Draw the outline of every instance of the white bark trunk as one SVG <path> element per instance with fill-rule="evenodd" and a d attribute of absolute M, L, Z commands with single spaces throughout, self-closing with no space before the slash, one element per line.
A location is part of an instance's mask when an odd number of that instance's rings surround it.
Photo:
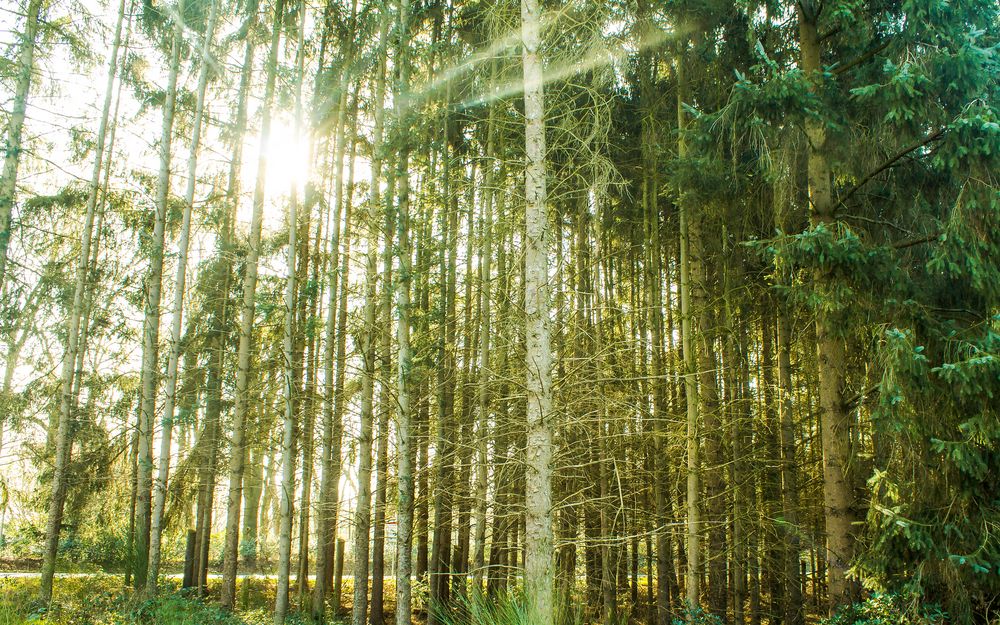
<path fill-rule="evenodd" d="M 88 195 L 84 228 L 81 237 L 81 247 L 77 265 L 73 303 L 68 322 L 67 348 L 62 365 L 62 379 L 60 412 L 51 492 L 40 588 L 40 599 L 47 605 L 51 599 L 65 491 L 65 481 L 70 448 L 70 429 L 74 404 L 74 373 L 80 348 L 81 320 L 85 302 L 85 291 L 90 271 L 91 249 L 98 195 L 105 151 L 105 144 L 115 80 L 117 75 L 117 62 L 125 11 L 124 0 L 121 0 L 108 68 L 105 96 L 98 131 L 95 156 Z M 5 392 L 9 382 L 5 379 Z M 21 112 L 23 123 L 23 105 Z"/>
<path fill-rule="evenodd" d="M 180 60 L 181 40 L 183 36 L 181 24 L 177 22 L 174 29 L 160 143 L 160 160 L 156 193 L 156 211 L 151 243 L 150 264 L 146 280 L 146 299 L 143 334 L 140 411 L 138 419 L 139 448 L 138 453 L 136 528 L 134 556 L 135 570 L 134 582 L 137 589 L 145 588 L 148 571 L 148 557 L 151 521 L 153 419 L 155 410 L 158 370 L 158 347 L 166 214 L 169 191 L 172 133 Z M 183 13 L 183 1 L 179 10 Z"/>
<path fill-rule="evenodd" d="M 41 9 L 43 4 L 42 0 L 30 0 L 28 5 L 25 29 L 22 35 L 18 72 L 16 78 L 13 102 L 7 128 L 2 175 L 0 175 L 0 294 L 2 294 L 5 280 L 7 257 L 11 232 L 11 224 L 18 169 L 20 161 L 23 129 L 26 113 L 27 101 L 34 69 L 34 55 Z"/>
<path fill-rule="evenodd" d="M 255 311 L 255 301 L 268 159 L 268 143 L 271 125 L 271 107 L 275 90 L 276 70 L 285 0 L 276 0 L 266 73 L 266 82 L 261 117 L 260 145 L 254 194 L 242 298 L 236 391 L 232 434 L 226 533 L 223 556 L 223 579 L 220 598 L 222 606 L 231 610 L 235 599 L 243 477 L 245 460 L 244 425 L 249 404 L 250 352 Z"/>
<path fill-rule="evenodd" d="M 395 288 L 397 317 L 398 379 L 397 450 L 397 545 L 396 568 L 396 625 L 410 625 L 412 610 L 411 583 L 414 495 L 412 420 L 410 401 L 412 360 L 410 342 L 410 290 L 412 266 L 409 233 L 409 183 L 407 139 L 405 135 L 401 138 L 401 147 L 397 162 L 397 197 L 396 212 L 399 273 Z M 399 43 L 396 62 L 400 68 L 395 93 L 395 110 L 399 131 L 404 133 L 406 114 L 402 96 L 407 91 L 408 73 L 406 59 L 409 42 L 409 0 L 398 0 L 398 27 Z"/>
<path fill-rule="evenodd" d="M 196 96 L 196 103 L 187 168 L 187 182 L 181 228 L 178 243 L 169 354 L 164 390 L 164 403 L 157 477 L 153 485 L 153 504 L 149 553 L 149 570 L 146 585 L 146 593 L 150 596 L 156 596 L 161 554 L 161 543 L 171 450 L 173 424 L 183 317 L 183 307 L 192 215 L 197 173 L 197 161 L 209 71 L 209 58 L 218 10 L 217 2 L 211 1 L 200 55 L 201 59 Z"/>
<path fill-rule="evenodd" d="M 551 355 L 549 333 L 548 221 L 546 191 L 544 105 L 544 85 L 540 46 L 541 9 L 537 0 L 521 0 L 522 56 L 524 79 L 525 139 L 527 161 L 525 175 L 525 251 L 524 302 L 525 312 L 527 420 L 524 583 L 527 606 L 527 620 L 534 625 L 551 625 L 554 619 L 553 590 L 552 472 L 551 383 Z"/>

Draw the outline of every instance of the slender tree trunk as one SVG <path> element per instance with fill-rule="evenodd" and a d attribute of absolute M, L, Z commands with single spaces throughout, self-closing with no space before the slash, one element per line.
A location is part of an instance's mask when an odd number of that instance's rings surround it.
<path fill-rule="evenodd" d="M 411 253 L 409 237 L 409 154 L 405 129 L 408 118 L 401 95 L 407 92 L 408 82 L 407 53 L 409 45 L 409 0 L 398 0 L 398 33 L 399 39 L 397 53 L 398 76 L 394 103 L 400 138 L 400 148 L 396 165 L 396 182 L 397 186 L 396 215 L 399 275 L 396 284 L 398 376 L 397 385 L 397 538 L 396 573 L 396 625 L 410 625 L 412 610 L 411 587 L 411 563 L 414 486 L 412 447 L 412 418 L 410 405 L 412 360 L 410 341 L 410 311 Z"/>
<path fill-rule="evenodd" d="M 34 71 L 34 57 L 39 28 L 40 15 L 44 2 L 40 0 L 29 0 L 24 31 L 21 36 L 20 51 L 14 89 L 14 95 L 7 127 L 2 175 L 0 175 L 0 294 L 2 294 L 6 276 L 6 270 L 18 170 L 22 149 L 22 137 L 28 98 Z M 46 594 L 43 587 L 42 596 Z"/>
<path fill-rule="evenodd" d="M 525 256 L 524 299 L 525 315 L 527 419 L 525 564 L 524 579 L 528 621 L 535 625 L 551 625 L 554 619 L 552 551 L 553 547 L 552 512 L 552 425 L 551 352 L 549 343 L 548 228 L 545 163 L 546 152 L 543 97 L 544 84 L 541 51 L 541 9 L 537 0 L 521 0 L 522 57 L 524 80 L 525 138 L 527 158 L 525 192 Z"/>
<path fill-rule="evenodd" d="M 485 564 L 488 482 L 489 471 L 488 456 L 490 393 L 490 378 L 491 316 L 493 301 L 491 296 L 492 272 L 491 274 L 494 188 L 496 184 L 495 167 L 495 111 L 491 105 L 488 115 L 486 134 L 486 161 L 483 170 L 483 188 L 482 193 L 483 213 L 482 222 L 483 236 L 479 256 L 479 292 L 481 317 L 480 340 L 478 356 L 479 374 L 477 396 L 475 508 L 475 527 L 473 565 L 473 587 L 476 594 L 483 592 L 483 580 L 485 573 Z M 496 71 L 494 66 L 491 82 L 495 82 Z"/>
<path fill-rule="evenodd" d="M 150 532 L 151 528 L 152 462 L 153 429 L 158 381 L 158 350 L 162 281 L 168 196 L 169 196 L 172 132 L 176 101 L 182 34 L 182 26 L 178 20 L 174 28 L 160 142 L 160 162 L 156 192 L 156 211 L 151 242 L 150 263 L 146 278 L 146 294 L 143 336 L 141 382 L 141 398 L 139 418 L 139 445 L 137 493 L 137 524 L 134 554 L 135 572 L 134 586 L 143 590 L 147 581 Z"/>
<path fill-rule="evenodd" d="M 233 418 L 226 533 L 223 555 L 223 577 L 219 601 L 225 609 L 232 609 L 235 597 L 238 557 L 240 515 L 245 457 L 244 428 L 249 397 L 250 367 L 250 354 L 255 313 L 255 303 L 268 156 L 267 148 L 271 123 L 271 107 L 274 94 L 279 46 L 284 13 L 284 0 L 276 0 L 267 66 L 265 90 L 262 108 L 261 137 L 256 180 L 243 288 L 236 386 L 236 399 Z"/>
<path fill-rule="evenodd" d="M 277 584 L 273 622 L 277 625 L 283 625 L 289 606 L 289 583 L 291 564 L 292 530 L 295 489 L 295 455 L 297 420 L 297 410 L 300 404 L 300 378 L 302 367 L 302 351 L 299 344 L 297 316 L 299 309 L 299 271 L 304 271 L 308 256 L 307 251 L 299 257 L 299 202 L 297 187 L 293 184 L 289 196 L 287 219 L 288 231 L 287 268 L 283 341 L 284 373 L 283 393 L 284 397 L 284 411 L 282 441 L 282 479 L 280 493 L 280 509 Z M 304 74 L 305 40 L 300 40 L 296 61 L 296 132 L 302 127 L 302 85 Z M 299 11 L 299 32 L 303 32 L 308 10 L 304 5 Z M 299 578 L 299 584 L 307 584 L 307 579 Z M 308 230 L 306 230 L 306 241 L 304 247 L 308 246 Z M 308 536 L 308 523 L 303 530 Z M 308 558 L 308 551 L 299 558 Z M 303 489 L 307 489 L 311 486 L 306 482 Z M 296 260 L 302 261 L 301 270 Z"/>
<path fill-rule="evenodd" d="M 493 440 L 494 506 L 490 550 L 487 571 L 487 597 L 493 598 L 506 589 L 506 574 L 504 566 L 507 555 L 507 541 L 509 530 L 508 505 L 510 484 L 508 455 L 510 446 L 507 419 L 509 402 L 507 398 L 508 386 L 505 376 L 507 369 L 507 349 L 497 349 L 496 369 L 498 382 L 495 426 L 492 430 Z M 497 247 L 497 305 L 498 333 L 506 337 L 506 325 L 502 324 L 509 312 L 509 291 L 510 279 L 507 264 L 506 240 L 502 233 L 498 233 L 500 243 Z M 502 191 L 496 195 L 498 221 L 503 222 L 505 215 L 505 196 Z"/>
<path fill-rule="evenodd" d="M 652 86 L 652 65 L 644 54 L 640 77 L 640 96 L 642 100 L 642 153 L 644 165 L 642 193 L 648 241 L 647 247 L 646 278 L 649 290 L 648 318 L 651 334 L 651 362 L 652 392 L 651 415 L 655 454 L 653 458 L 653 494 L 656 516 L 655 528 L 657 557 L 656 610 L 658 625 L 667 625 L 670 621 L 670 544 L 665 526 L 668 521 L 666 453 L 667 442 L 663 416 L 665 383 L 663 357 L 663 326 L 661 282 L 662 278 L 660 220 L 657 167 L 655 154 L 654 97 Z M 646 42 L 651 37 L 653 25 L 648 16 L 648 6 L 642 1 L 639 5 L 640 17 L 643 21 L 641 37 Z"/>
<path fill-rule="evenodd" d="M 130 492 L 129 509 L 128 534 L 126 545 L 126 554 L 131 554 L 134 547 L 137 494 L 138 468 L 137 464 L 138 456 L 138 432 L 134 431 L 131 438 L 129 450 L 130 478 L 129 488 Z M 134 570 L 134 566 L 130 557 L 126 560 L 125 577 L 125 586 L 130 585 Z"/>
<path fill-rule="evenodd" d="M 374 406 L 374 389 L 377 366 L 375 354 L 375 343 L 378 332 L 375 324 L 377 307 L 379 303 L 377 289 L 377 269 L 379 253 L 378 239 L 380 208 L 375 193 L 368 204 L 365 222 L 369 233 L 365 266 L 365 300 L 363 306 L 363 325 L 361 335 L 361 352 L 363 364 L 361 383 L 360 429 L 358 440 L 358 492 L 355 512 L 354 577 L 354 596 L 352 616 L 352 625 L 364 625 L 367 617 L 371 519 L 371 494 L 372 438 Z M 373 190 L 381 181 L 377 179 L 372 179 Z"/>
<path fill-rule="evenodd" d="M 793 414 L 794 402 L 794 390 L 791 373 L 791 324 L 786 306 L 779 305 L 777 312 L 778 392 L 778 401 L 780 426 L 782 495 L 782 514 L 784 518 L 784 576 L 785 590 L 783 624 L 788 625 L 803 625 L 804 617 L 800 572 L 800 531 L 798 513 L 798 486 L 795 449 Z"/>
<path fill-rule="evenodd" d="M 298 395 L 297 372 L 297 355 L 295 347 L 296 321 L 298 292 L 296 263 L 299 243 L 298 204 L 297 196 L 293 188 L 289 202 L 288 221 L 287 271 L 285 301 L 285 314 L 283 338 L 284 374 L 283 392 L 284 398 L 284 410 L 282 444 L 282 480 L 280 490 L 280 509 L 277 583 L 274 616 L 274 625 L 283 625 L 288 610 L 293 510 L 295 486 L 295 449 L 296 412 Z M 301 73 L 298 81 L 301 87 Z"/>
<path fill-rule="evenodd" d="M 372 568 L 371 625 L 384 625 L 384 566 L 386 507 L 387 501 L 389 452 L 388 448 L 389 426 L 392 398 L 391 376 L 392 358 L 391 354 L 392 328 L 390 320 L 392 315 L 393 251 L 395 220 L 392 201 L 382 202 L 385 213 L 383 232 L 382 266 L 383 286 L 381 293 L 381 317 L 382 331 L 380 337 L 380 390 L 377 441 L 377 483 L 376 492 Z M 393 196 L 395 185 L 395 172 L 390 167 L 389 198 Z M 384 81 L 384 63 L 380 68 Z"/>
<path fill-rule="evenodd" d="M 161 554 L 161 543 L 170 459 L 179 360 L 181 348 L 181 335 L 188 255 L 193 207 L 197 178 L 197 161 L 210 65 L 209 60 L 218 10 L 217 2 L 211 1 L 200 54 L 201 61 L 196 94 L 196 101 L 187 168 L 188 176 L 181 227 L 178 243 L 176 275 L 175 279 L 169 356 L 164 389 L 164 403 L 157 477 L 153 487 L 153 504 L 149 553 L 149 568 L 145 591 L 148 596 L 156 596 Z"/>
<path fill-rule="evenodd" d="M 745 619 L 744 607 L 746 596 L 746 520 L 750 513 L 751 502 L 747 488 L 748 478 L 745 459 L 747 439 L 744 433 L 750 425 L 744 410 L 746 385 L 743 377 L 744 343 L 741 339 L 743 332 L 737 315 L 738 309 L 732 302 L 731 295 L 743 277 L 738 252 L 729 251 L 728 264 L 737 266 L 735 270 L 726 269 L 724 286 L 725 300 L 724 305 L 727 333 L 724 344 L 724 369 L 726 376 L 726 402 L 730 421 L 729 428 L 732 447 L 731 473 L 732 493 L 732 513 L 731 534 L 732 538 L 731 577 L 734 622 L 738 625 L 744 625 Z"/>
<path fill-rule="evenodd" d="M 473 427 L 474 404 L 473 399 L 475 389 L 473 347 L 477 342 L 480 323 L 472 321 L 481 315 L 480 302 L 473 297 L 473 278 L 474 274 L 472 262 L 475 252 L 476 227 L 474 218 L 475 208 L 475 163 L 473 162 L 467 184 L 468 192 L 466 218 L 465 270 L 464 314 L 463 325 L 464 331 L 462 355 L 460 438 L 457 455 L 458 484 L 456 488 L 457 512 L 457 541 L 453 548 L 452 565 L 452 593 L 463 598 L 468 596 L 467 580 L 469 569 L 471 518 L 470 480 L 473 464 L 472 457 L 474 448 Z M 454 292 L 457 281 L 455 276 L 456 264 L 454 259 L 449 269 Z M 453 255 L 457 255 L 457 233 L 452 248 Z"/>
<path fill-rule="evenodd" d="M 761 442 L 765 456 L 765 468 L 763 472 L 761 493 L 764 503 L 766 548 L 766 566 L 762 568 L 766 574 L 766 580 L 770 602 L 768 609 L 770 622 L 778 622 L 784 610 L 782 604 L 784 595 L 783 584 L 783 550 L 781 546 L 782 533 L 776 520 L 781 513 L 779 428 L 777 418 L 775 395 L 774 321 L 773 306 L 767 305 L 761 312 L 761 353 L 759 358 L 761 373 L 763 404 L 762 408 L 764 432 Z"/>
<path fill-rule="evenodd" d="M 455 458 L 455 442 L 458 432 L 454 417 L 454 391 L 455 377 L 454 354 L 454 304 L 455 294 L 453 276 L 455 229 L 454 217 L 457 217 L 457 206 L 452 206 L 450 159 L 446 144 L 443 149 L 441 174 L 444 184 L 440 229 L 442 242 L 439 248 L 438 267 L 440 271 L 439 328 L 437 367 L 438 426 L 435 454 L 434 532 L 429 574 L 430 588 L 430 610 L 428 622 L 433 625 L 439 622 L 441 614 L 449 599 L 449 558 L 452 538 L 453 466 Z"/>
<path fill-rule="evenodd" d="M 687 202 L 681 201 L 679 205 L 680 237 L 680 276 L 681 336 L 684 366 L 684 385 L 687 414 L 687 554 L 686 602 L 693 607 L 700 604 L 701 566 L 701 553 L 700 540 L 701 526 L 700 511 L 699 402 L 696 355 L 692 331 L 692 286 L 689 232 L 690 210 Z M 681 133 L 678 143 L 678 158 L 686 158 L 687 148 L 683 135 L 686 124 L 686 115 L 683 108 L 687 97 L 684 52 L 677 59 L 677 79 L 678 83 L 677 104 L 678 125 Z"/>
<path fill-rule="evenodd" d="M 238 201 L 238 192 L 242 154 L 242 139 L 247 123 L 247 105 L 251 74 L 253 69 L 254 45 L 250 37 L 244 47 L 244 56 L 236 108 L 236 118 L 228 178 L 223 220 L 213 269 L 215 290 L 221 296 L 214 298 L 209 315 L 208 344 L 209 363 L 206 378 L 206 404 L 204 424 L 201 436 L 208 438 L 203 448 L 206 457 L 199 470 L 199 490 L 196 517 L 196 553 L 195 580 L 200 592 L 204 592 L 207 584 L 208 564 L 221 425 L 220 420 L 222 408 L 222 383 L 228 334 L 227 329 L 230 316 L 230 286 L 233 279 L 232 239 Z"/>
<path fill-rule="evenodd" d="M 36 323 L 35 316 L 43 300 L 42 289 L 44 283 L 40 281 L 31 290 L 25 300 L 26 304 L 14 322 L 14 327 L 11 332 L 11 339 L 7 346 L 5 358 L 3 382 L 0 388 L 0 398 L 8 398 L 12 392 L 14 375 L 20 361 L 21 351 L 34 330 Z M 5 418 L 0 415 L 0 452 L 3 447 L 3 431 Z M 95 231 L 100 232 L 100 213 Z M 86 319 L 86 305 L 82 317 Z M 83 330 L 80 337 L 84 335 Z"/>
<path fill-rule="evenodd" d="M 855 542 L 852 529 L 853 513 L 853 498 L 852 487 L 847 475 L 847 465 L 850 455 L 850 417 L 844 396 L 846 363 L 846 348 L 844 339 L 839 336 L 829 313 L 822 309 L 817 311 L 816 328 L 823 455 L 823 493 L 827 543 L 826 553 L 829 608 L 831 612 L 838 606 L 852 601 L 857 593 L 856 584 L 846 576 L 853 559 Z M 806 121 L 808 144 L 807 173 L 811 227 L 835 228 L 835 203 L 832 191 L 832 172 L 825 123 L 817 118 Z M 823 69 L 821 58 L 821 39 L 817 26 L 819 8 L 815 2 L 803 2 L 797 6 L 802 70 L 812 82 L 809 89 L 818 91 Z M 813 279 L 820 287 L 833 285 L 835 278 L 823 270 L 816 270 Z"/>
<path fill-rule="evenodd" d="M 105 149 L 105 142 L 117 70 L 118 56 L 125 10 L 125 0 L 120 0 L 119 10 L 109 64 L 105 95 L 97 136 L 96 151 L 88 195 L 85 220 L 75 279 L 74 298 L 68 322 L 67 349 L 63 357 L 60 411 L 47 524 L 39 596 L 40 600 L 47 605 L 51 602 L 53 578 L 55 571 L 59 537 L 62 521 L 71 439 L 74 400 L 74 374 L 79 352 L 84 348 L 79 342 L 85 302 L 85 291 L 91 269 L 91 247 L 94 230 L 94 223 Z M 12 204 L 14 179 L 16 175 L 18 153 L 10 154 L 11 148 L 19 152 L 21 129 L 13 126 L 23 124 L 24 110 L 33 62 L 34 39 L 41 3 L 33 0 L 29 5 L 29 22 L 23 44 L 31 50 L 22 51 L 22 69 L 27 68 L 27 77 L 19 77 L 16 89 L 14 110 L 8 131 L 8 152 L 5 160 L 3 185 L 0 185 L 0 292 L 2 292 L 2 275 L 9 235 L 9 208 Z M 9 391 L 17 347 L 10 356 L 4 381 L 4 396 Z M 10 201 L 5 197 L 8 174 L 10 178 L 11 190 Z M 2 213 L 7 206 L 6 222 Z"/>
<path fill-rule="evenodd" d="M 349 295 L 347 288 L 351 258 L 350 251 L 352 220 L 351 206 L 347 204 L 344 208 L 344 230 L 343 235 L 344 243 L 341 262 L 340 275 L 340 294 L 337 327 L 337 353 L 335 381 L 334 423 L 339 429 L 343 421 L 346 403 L 345 389 L 346 371 L 347 303 Z M 333 580 L 328 577 L 328 590 L 335 588 L 334 601 L 335 613 L 339 614 L 340 608 L 341 594 L 336 584 L 330 585 Z M 341 468 L 339 456 L 340 452 L 341 434 L 339 430 L 334 440 L 337 447 L 336 451 L 338 455 L 334 468 L 339 477 Z M 336 527 L 337 518 L 336 513 L 333 518 Z M 339 498 L 339 491 L 332 493 Z M 332 545 L 328 550 L 332 553 L 334 549 Z M 339 570 L 343 574 L 342 565 Z M 336 497 L 332 500 L 336 503 Z"/>
<path fill-rule="evenodd" d="M 258 445 L 251 445 L 248 451 L 247 466 L 245 470 L 241 542 L 243 546 L 241 550 L 246 568 L 251 571 L 256 569 L 260 546 L 260 521 L 261 500 L 264 484 L 264 450 Z M 270 409 L 269 403 L 261 399 L 261 414 L 266 406 Z M 257 420 L 264 418 L 262 413 Z M 273 388 L 268 388 L 268 393 Z"/>
<path fill-rule="evenodd" d="M 339 371 L 341 359 L 337 351 L 338 342 L 337 321 L 339 309 L 338 291 L 340 272 L 339 258 L 341 233 L 341 202 L 336 202 L 334 212 L 330 247 L 332 260 L 329 275 L 328 297 L 324 344 L 324 355 L 323 450 L 322 471 L 318 512 L 318 534 L 319 552 L 317 556 L 316 575 L 312 610 L 314 620 L 322 623 L 325 616 L 325 595 L 332 577 L 331 563 L 333 556 L 331 548 L 335 543 L 336 525 L 341 467 L 341 447 L 342 425 L 337 407 L 340 399 L 335 378 L 335 362 Z M 347 100 L 346 87 L 346 77 L 342 77 L 336 125 L 334 166 L 335 174 L 335 188 L 340 189 L 343 166 Z"/>

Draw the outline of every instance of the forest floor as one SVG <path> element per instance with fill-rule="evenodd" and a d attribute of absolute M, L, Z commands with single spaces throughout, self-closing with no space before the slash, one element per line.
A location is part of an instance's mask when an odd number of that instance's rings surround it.
<path fill-rule="evenodd" d="M 155 600 L 144 599 L 125 583 L 122 574 L 79 572 L 58 573 L 55 580 L 53 601 L 47 611 L 38 601 L 40 574 L 36 571 L 0 571 L 0 625 L 272 625 L 276 580 L 273 576 L 257 575 L 240 576 L 238 583 L 236 609 L 231 613 L 218 606 L 218 576 L 209 577 L 207 595 L 201 599 L 189 591 L 180 589 L 180 576 L 167 576 L 160 584 L 160 596 Z M 443 619 L 450 625 L 504 625 L 520 622 L 518 611 L 510 601 L 497 600 L 474 608 L 475 616 Z M 349 622 L 354 580 L 344 577 L 342 593 L 344 603 L 341 607 L 342 620 L 327 620 L 332 624 Z M 385 623 L 395 623 L 394 584 L 390 578 L 386 583 Z M 303 625 L 309 621 L 296 611 L 297 590 L 293 587 L 290 592 L 292 607 L 286 621 L 287 625 Z M 427 625 L 427 612 L 419 607 L 413 614 L 412 625 Z M 419 583 L 414 589 L 417 598 L 426 590 Z M 582 624 L 589 621 L 580 614 L 573 621 Z"/>
<path fill-rule="evenodd" d="M 241 576 L 238 581 L 235 611 L 222 610 L 218 603 L 219 576 L 210 576 L 206 595 L 203 599 L 180 587 L 181 576 L 170 575 L 161 579 L 159 598 L 149 601 L 125 584 L 122 574 L 82 572 L 58 573 L 55 580 L 53 601 L 48 611 L 38 601 L 40 574 L 36 571 L 0 571 L 0 625 L 272 625 L 276 580 L 274 576 L 258 575 Z M 508 600 L 495 600 L 476 606 L 469 604 L 470 613 L 463 618 L 444 617 L 445 625 L 515 625 L 522 622 L 520 611 Z M 349 622 L 354 580 L 345 577 L 342 594 L 341 618 L 326 621 L 331 625 Z M 289 593 L 292 604 L 286 625 L 304 625 L 311 621 L 297 611 L 297 590 L 294 586 Z M 394 584 L 387 578 L 384 623 L 395 623 Z M 600 621 L 600 616 L 576 605 L 568 621 L 581 625 Z M 427 625 L 427 612 L 418 608 L 413 614 L 412 625 Z M 634 614 L 622 616 L 621 625 L 635 625 L 645 621 Z M 701 617 L 696 621 L 705 625 L 722 625 L 715 617 Z M 817 625 L 819 619 L 812 615 L 806 618 L 809 625 Z M 873 621 L 881 624 L 894 623 L 894 619 Z M 418 584 L 415 599 L 425 588 Z"/>
<path fill-rule="evenodd" d="M 0 573 L 0 625 L 269 625 L 273 623 L 274 580 L 260 577 L 241 578 L 237 593 L 237 607 L 233 613 L 222 610 L 216 602 L 218 579 L 209 579 L 208 595 L 204 600 L 180 588 L 180 579 L 168 578 L 161 582 L 160 596 L 155 600 L 145 600 L 124 584 L 122 576 L 96 573 L 71 573 L 58 575 L 55 581 L 53 601 L 48 611 L 37 601 L 39 578 L 37 573 Z M 293 611 L 286 621 L 289 625 L 297 625 L 306 622 Z M 345 583 L 345 596 L 349 597 L 352 589 Z M 296 594 L 294 588 L 291 593 L 294 601 Z"/>

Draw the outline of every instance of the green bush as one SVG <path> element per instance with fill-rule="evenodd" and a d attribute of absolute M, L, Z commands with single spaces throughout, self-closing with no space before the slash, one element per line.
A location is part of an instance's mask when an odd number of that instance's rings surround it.
<path fill-rule="evenodd" d="M 718 616 L 707 612 L 700 606 L 695 606 L 685 603 L 681 618 L 673 620 L 673 625 L 723 625 L 722 619 Z"/>
<path fill-rule="evenodd" d="M 834 616 L 820 622 L 824 625 L 942 625 L 947 622 L 947 614 L 934 604 L 924 604 L 916 597 L 906 601 L 900 594 L 890 593 L 874 593 L 862 602 L 840 608 Z"/>

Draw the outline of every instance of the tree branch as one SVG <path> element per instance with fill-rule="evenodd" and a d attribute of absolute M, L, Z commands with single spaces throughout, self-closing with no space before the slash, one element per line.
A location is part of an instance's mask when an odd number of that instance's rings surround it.
<path fill-rule="evenodd" d="M 879 45 L 862 54 L 846 64 L 833 69 L 833 75 L 839 75 L 846 72 L 855 67 L 866 62 L 879 53 L 888 47 L 891 42 L 891 38 L 883 42 Z"/>
<path fill-rule="evenodd" d="M 941 234 L 940 230 L 924 236 L 900 241 L 892 245 L 892 249 L 904 249 L 925 243 L 927 243 L 937 239 Z"/>
<path fill-rule="evenodd" d="M 878 167 L 863 177 L 855 186 L 850 189 L 834 208 L 835 211 L 846 204 L 847 201 L 862 187 L 869 182 L 875 177 L 912 152 L 938 139 L 945 131 L 947 127 L 943 127 L 919 141 L 903 149 L 890 157 Z"/>

